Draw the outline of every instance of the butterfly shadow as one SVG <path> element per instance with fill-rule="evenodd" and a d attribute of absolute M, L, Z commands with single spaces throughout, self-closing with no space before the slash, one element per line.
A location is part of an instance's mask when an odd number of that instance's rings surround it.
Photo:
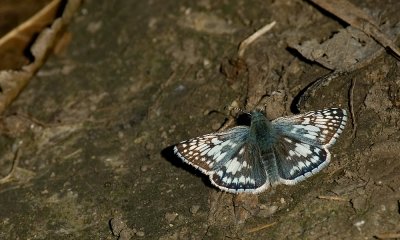
<path fill-rule="evenodd" d="M 194 167 L 184 162 L 175 154 L 173 149 L 175 145 L 171 145 L 162 150 L 161 153 L 162 157 L 166 159 L 168 161 L 174 166 L 178 168 L 182 169 L 196 176 L 201 178 L 204 184 L 208 187 L 215 188 L 211 183 L 209 179 L 208 175 L 203 174 L 203 173 Z"/>

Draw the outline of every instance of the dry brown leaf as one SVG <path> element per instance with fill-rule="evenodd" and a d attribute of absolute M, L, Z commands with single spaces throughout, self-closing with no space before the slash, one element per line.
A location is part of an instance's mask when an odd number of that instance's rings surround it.
<path fill-rule="evenodd" d="M 311 0 L 316 4 L 322 8 L 328 11 L 349 24 L 354 27 L 362 31 L 372 38 L 385 48 L 390 50 L 394 53 L 397 58 L 400 58 L 400 51 L 390 38 L 381 30 L 378 23 L 368 14 L 356 6 L 346 0 Z"/>
<path fill-rule="evenodd" d="M 333 70 L 337 70 L 345 72 L 360 68 L 368 64 L 381 54 L 384 50 L 380 45 L 370 38 L 363 32 L 350 26 L 348 28 L 342 29 L 332 37 L 321 43 L 314 39 L 295 45 L 291 45 L 291 47 L 297 50 L 301 55 L 310 60 L 317 62 L 327 68 Z M 400 28 L 394 28 L 390 31 L 396 34 L 400 32 Z"/>
<path fill-rule="evenodd" d="M 81 3 L 81 0 L 70 0 L 64 5 L 62 0 L 53 0 L 40 11 L 17 27 L 0 39 L 0 48 L 10 43 L 22 38 L 26 38 L 26 46 L 34 40 L 30 48 L 30 54 L 32 55 L 33 61 L 23 66 L 21 70 L 6 70 L 0 71 L 0 113 L 2 113 L 6 108 L 18 95 L 27 84 L 32 77 L 44 63 L 47 56 L 50 51 L 57 42 L 58 37 L 63 31 L 65 27 L 71 20 L 73 13 L 77 10 Z M 62 15 L 58 18 L 57 15 L 61 7 L 63 7 Z M 50 23 L 51 23 L 51 27 L 46 27 Z M 37 33 L 39 33 L 35 39 L 34 36 Z M 38 31 L 38 27 L 43 30 Z"/>

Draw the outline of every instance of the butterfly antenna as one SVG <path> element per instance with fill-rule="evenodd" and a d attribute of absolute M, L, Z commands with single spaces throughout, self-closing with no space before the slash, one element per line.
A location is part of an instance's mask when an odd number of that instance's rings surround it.
<path fill-rule="evenodd" d="M 231 110 L 235 110 L 245 114 L 251 115 L 251 113 L 250 112 L 237 107 L 234 107 L 230 106 L 225 108 L 227 108 L 227 109 L 231 111 Z"/>

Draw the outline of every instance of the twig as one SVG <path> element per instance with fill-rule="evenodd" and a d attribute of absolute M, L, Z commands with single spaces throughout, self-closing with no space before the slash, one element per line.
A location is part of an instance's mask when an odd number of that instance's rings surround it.
<path fill-rule="evenodd" d="M 400 233 L 379 233 L 381 234 L 376 234 L 375 237 L 379 239 L 395 239 L 400 238 Z"/>
<path fill-rule="evenodd" d="M 258 30 L 240 43 L 238 53 L 239 58 L 242 58 L 248 46 L 254 42 L 254 41 L 267 32 L 272 29 L 272 28 L 276 23 L 276 21 L 274 21 L 270 23 Z"/>
<path fill-rule="evenodd" d="M 0 179 L 0 184 L 3 184 L 9 182 L 13 176 L 17 168 L 19 162 L 20 156 L 20 150 L 18 145 L 17 148 L 15 151 L 13 160 L 12 164 L 11 169 L 8 174 L 4 177 Z"/>
<path fill-rule="evenodd" d="M 273 222 L 273 223 L 264 224 L 253 228 L 248 229 L 246 232 L 247 233 L 253 233 L 264 229 L 267 228 L 271 227 L 277 224 L 277 222 Z"/>
<path fill-rule="evenodd" d="M 345 198 L 337 196 L 327 196 L 321 195 L 316 198 L 320 199 L 329 200 L 337 201 L 341 201 L 348 202 L 349 200 Z"/>
<path fill-rule="evenodd" d="M 353 140 L 356 134 L 357 127 L 357 123 L 356 118 L 354 112 L 354 103 L 353 105 L 354 90 L 356 83 L 356 79 L 352 79 L 351 84 L 349 95 L 349 110 L 351 115 L 353 128 L 352 134 L 352 138 Z"/>

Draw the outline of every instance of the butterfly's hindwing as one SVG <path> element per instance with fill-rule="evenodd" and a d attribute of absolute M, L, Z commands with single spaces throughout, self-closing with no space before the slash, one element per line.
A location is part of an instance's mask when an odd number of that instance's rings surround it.
<path fill-rule="evenodd" d="M 249 127 L 239 126 L 223 132 L 215 133 L 184 141 L 177 145 L 174 149 L 176 154 L 184 161 L 197 168 L 206 174 L 210 176 L 211 183 L 221 189 L 230 192 L 250 192 L 261 191 L 269 185 L 264 167 L 262 164 L 261 155 L 257 143 L 248 142 Z"/>
<path fill-rule="evenodd" d="M 234 193 L 245 192 L 251 192 L 253 193 L 260 192 L 268 188 L 269 184 L 268 177 L 264 166 L 262 163 L 262 158 L 260 150 L 257 144 L 252 142 L 247 141 L 244 145 L 235 152 L 234 157 L 226 162 L 223 166 L 215 170 L 214 174 L 210 175 L 210 179 L 213 184 L 223 190 Z"/>
<path fill-rule="evenodd" d="M 273 148 L 276 160 L 276 170 L 279 177 L 279 182 L 285 184 L 292 185 L 309 177 L 318 172 L 328 164 L 330 160 L 330 154 L 324 147 L 312 145 L 292 138 L 292 140 L 284 136 L 279 138 Z"/>

